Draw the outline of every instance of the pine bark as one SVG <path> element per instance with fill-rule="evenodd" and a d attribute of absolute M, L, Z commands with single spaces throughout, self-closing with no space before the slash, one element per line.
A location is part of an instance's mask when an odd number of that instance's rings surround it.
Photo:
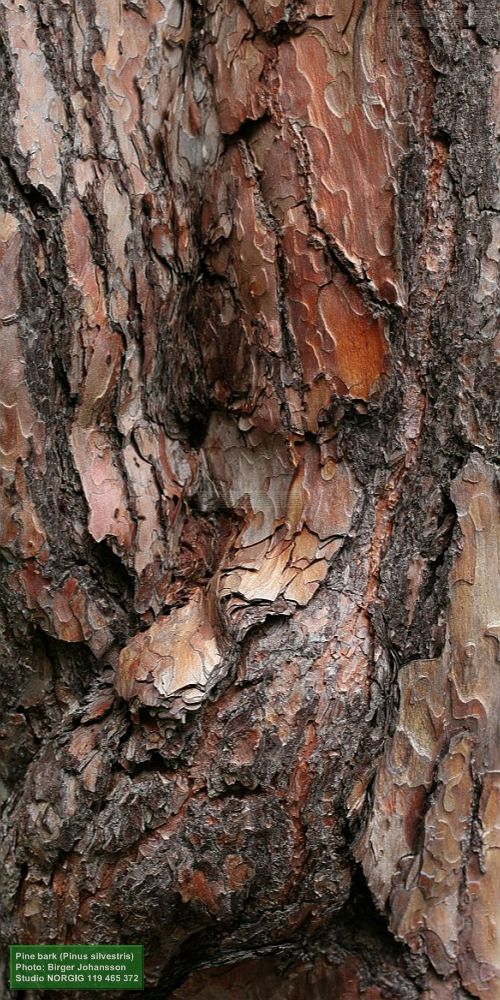
<path fill-rule="evenodd" d="M 2 942 L 143 942 L 150 997 L 378 1000 L 499 1000 L 498 910 L 500 801 L 498 512 L 494 350 L 498 301 L 499 18 L 489 0 L 205 0 L 0 0 L 1 64 L 0 373 L 2 763 Z"/>

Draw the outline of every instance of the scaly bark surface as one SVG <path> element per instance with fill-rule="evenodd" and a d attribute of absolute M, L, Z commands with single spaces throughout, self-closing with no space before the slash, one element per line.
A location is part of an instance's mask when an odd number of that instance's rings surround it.
<path fill-rule="evenodd" d="M 495 561 L 499 543 L 494 356 L 498 299 L 499 18 L 488 0 L 298 0 L 37 0 L 0 0 L 2 98 L 0 231 L 2 352 L 0 395 L 3 810 L 1 931 L 4 942 L 143 942 L 151 997 L 210 998 L 496 1000 L 500 995 L 499 587 Z"/>

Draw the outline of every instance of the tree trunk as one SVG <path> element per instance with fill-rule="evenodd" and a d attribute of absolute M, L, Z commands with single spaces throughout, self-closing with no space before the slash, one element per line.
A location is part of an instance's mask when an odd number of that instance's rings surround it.
<path fill-rule="evenodd" d="M 499 587 L 493 558 L 498 541 L 495 483 L 494 348 L 499 206 L 494 157 L 498 14 L 490 0 L 190 0 L 2 0 L 1 403 L 2 531 L 3 942 L 143 942 L 151 998 L 441 1000 L 500 997 L 498 913 L 500 799 L 498 715 Z"/>

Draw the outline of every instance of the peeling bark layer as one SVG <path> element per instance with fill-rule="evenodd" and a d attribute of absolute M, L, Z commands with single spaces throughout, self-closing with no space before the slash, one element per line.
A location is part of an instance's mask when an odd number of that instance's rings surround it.
<path fill-rule="evenodd" d="M 148 987 L 161 997 L 304 997 L 493 998 L 499 996 L 497 722 L 498 588 L 494 580 L 498 520 L 495 478 L 495 311 L 498 307 L 498 191 L 493 148 L 498 131 L 498 23 L 490 6 L 425 0 L 342 2 L 104 0 L 0 0 L 2 97 L 0 230 L 2 354 L 0 385 L 2 691 L 3 941 L 144 941 Z"/>
<path fill-rule="evenodd" d="M 436 971 L 445 977 L 458 971 L 465 986 L 473 990 L 480 984 L 481 996 L 497 996 L 500 988 L 496 926 L 498 883 L 498 770 L 496 733 L 499 707 L 497 686 L 499 581 L 491 569 L 498 564 L 499 518 L 494 469 L 474 453 L 452 486 L 451 495 L 457 511 L 463 546 L 450 575 L 451 589 L 445 645 L 440 659 L 411 661 L 399 674 L 401 701 L 395 734 L 388 740 L 377 772 L 370 822 L 357 849 L 377 901 L 390 909 L 393 931 L 418 949 L 422 941 Z"/>

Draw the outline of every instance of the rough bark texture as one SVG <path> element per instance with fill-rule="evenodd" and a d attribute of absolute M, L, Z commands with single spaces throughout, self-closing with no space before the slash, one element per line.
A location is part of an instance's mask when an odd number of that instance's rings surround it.
<path fill-rule="evenodd" d="M 499 591 L 495 568 L 499 524 L 495 483 L 494 347 L 500 201 L 494 160 L 500 87 L 497 9 L 489 0 L 190 0 L 0 0 L 2 79 L 0 251 L 2 323 L 0 393 L 3 812 L 2 934 L 4 942 L 144 942 L 150 997 L 210 998 L 498 1000 L 500 993 Z"/>

